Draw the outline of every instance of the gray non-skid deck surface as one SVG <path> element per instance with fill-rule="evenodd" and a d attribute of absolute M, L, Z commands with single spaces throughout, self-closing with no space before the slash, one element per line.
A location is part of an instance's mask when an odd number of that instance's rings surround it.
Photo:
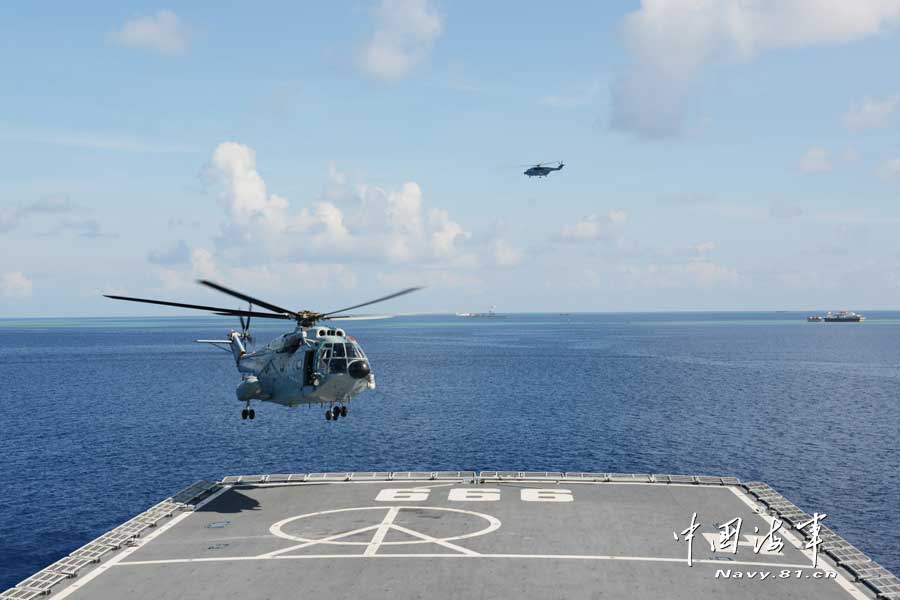
<path fill-rule="evenodd" d="M 814 572 L 807 557 L 787 540 L 782 555 L 755 554 L 750 546 L 739 546 L 737 554 L 714 553 L 701 533 L 719 534 L 717 526 L 735 517 L 744 518 L 742 533 L 768 532 L 768 524 L 730 487 L 688 485 L 501 483 L 472 484 L 396 482 L 340 483 L 231 488 L 194 512 L 184 513 L 141 544 L 62 594 L 74 599 L 213 598 L 220 599 L 337 598 L 543 598 L 847 598 L 852 596 L 837 581 L 805 577 Z M 447 495 L 458 488 L 499 491 L 499 501 L 451 501 Z M 573 502 L 523 501 L 523 490 L 571 490 Z M 700 524 L 693 546 L 694 566 L 687 567 L 687 544 L 672 535 L 688 527 L 694 511 Z M 746 571 L 773 571 L 767 580 L 715 579 L 717 568 Z M 394 488 L 419 488 L 423 500 L 377 500 L 379 493 Z M 781 570 L 803 568 L 801 578 L 776 578 Z"/>

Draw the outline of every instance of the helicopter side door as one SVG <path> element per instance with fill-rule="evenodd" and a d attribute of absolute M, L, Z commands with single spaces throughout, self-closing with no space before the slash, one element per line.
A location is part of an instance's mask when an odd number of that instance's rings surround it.
<path fill-rule="evenodd" d="M 315 350 L 311 349 L 306 351 L 304 355 L 304 366 L 303 385 L 308 386 L 312 385 L 315 359 Z"/>

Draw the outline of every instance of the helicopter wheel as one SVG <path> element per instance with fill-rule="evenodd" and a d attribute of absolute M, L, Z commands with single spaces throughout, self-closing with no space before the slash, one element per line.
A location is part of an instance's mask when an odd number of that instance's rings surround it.
<path fill-rule="evenodd" d="M 333 418 L 333 414 L 331 410 L 330 409 L 325 411 L 325 417 L 327 421 L 331 421 Z"/>
<path fill-rule="evenodd" d="M 348 412 L 348 410 L 347 406 L 341 406 L 340 409 L 340 413 L 342 417 L 346 417 Z"/>
<path fill-rule="evenodd" d="M 248 412 L 248 418 L 252 420 L 255 418 L 255 412 L 253 409 L 249 409 Z"/>
<path fill-rule="evenodd" d="M 247 419 L 249 415 L 249 411 L 247 409 L 243 409 L 241 412 L 241 417 L 244 421 L 245 420 Z"/>

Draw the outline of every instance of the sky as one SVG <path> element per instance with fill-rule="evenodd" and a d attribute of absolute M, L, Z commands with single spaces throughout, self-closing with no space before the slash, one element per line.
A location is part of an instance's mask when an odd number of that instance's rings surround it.
<path fill-rule="evenodd" d="M 378 312 L 462 312 L 497 307 L 498 312 L 725 310 L 897 309 L 900 305 L 900 75 L 900 0 L 656 0 L 582 3 L 452 2 L 445 0 L 376 0 L 324 3 L 190 3 L 180 7 L 142 2 L 90 2 L 50 7 L 36 3 L 0 5 L 0 165 L 0 317 L 176 315 L 184 311 L 106 300 L 109 293 L 236 307 L 236 301 L 195 284 L 202 277 L 294 309 L 332 310 L 418 284 L 427 289 L 378 307 Z M 522 174 L 530 163 L 561 160 L 567 166 L 543 180 Z"/>

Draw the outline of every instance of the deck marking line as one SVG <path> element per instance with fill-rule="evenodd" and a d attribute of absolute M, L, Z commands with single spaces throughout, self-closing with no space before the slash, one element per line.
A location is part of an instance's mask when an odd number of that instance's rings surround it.
<path fill-rule="evenodd" d="M 354 546 L 370 546 L 371 542 L 361 542 L 353 541 L 349 542 L 333 541 L 322 539 L 312 539 L 285 532 L 284 527 L 290 523 L 324 515 L 362 511 L 383 511 L 389 509 L 396 509 L 400 511 L 436 511 L 444 513 L 453 513 L 477 517 L 487 522 L 487 526 L 482 529 L 468 533 L 439 539 L 446 542 L 466 539 L 488 534 L 500 528 L 501 522 L 497 518 L 487 514 L 461 509 L 423 505 L 403 506 L 390 506 L 382 505 L 375 506 L 335 509 L 315 512 L 287 518 L 273 524 L 269 529 L 270 533 L 277 537 L 305 543 L 319 543 Z M 383 541 L 379 544 L 385 546 L 434 543 L 432 537 L 426 536 L 413 541 Z M 374 525 L 370 528 L 377 529 L 379 525 Z M 398 527 L 391 523 L 391 527 Z"/>
<path fill-rule="evenodd" d="M 654 562 L 684 564 L 685 558 L 600 555 L 489 554 L 467 554 L 456 552 L 457 553 L 427 554 L 377 554 L 369 556 L 362 554 L 283 555 L 269 557 L 257 556 L 215 557 L 120 562 L 117 566 L 147 566 L 167 564 L 265 560 L 328 559 L 366 559 L 375 558 L 380 559 L 403 558 L 458 558 L 473 559 L 477 558 L 564 560 L 610 561 Z M 792 569 L 814 570 L 811 564 L 779 563 L 751 561 L 704 559 L 694 559 L 693 563 L 713 565 L 724 567 L 735 565 Z"/>
<path fill-rule="evenodd" d="M 479 556 L 478 553 L 468 549 L 434 537 L 416 531 L 399 525 L 393 525 L 392 528 L 408 535 L 422 539 L 427 542 L 436 544 L 456 551 L 466 555 L 475 556 Z"/>
<path fill-rule="evenodd" d="M 376 530 L 379 526 L 373 525 L 354 530 L 332 535 L 322 539 L 309 541 L 286 548 L 266 553 L 255 557 L 261 559 L 274 557 L 288 552 L 324 543 L 328 543 L 343 538 L 348 537 L 371 530 Z"/>
<path fill-rule="evenodd" d="M 389 530 L 393 527 L 393 523 L 399 512 L 399 507 L 394 506 L 389 509 L 381 523 L 377 527 L 377 529 L 372 539 L 364 551 L 364 556 L 371 556 L 375 554 L 380 546 L 383 542 Z"/>

